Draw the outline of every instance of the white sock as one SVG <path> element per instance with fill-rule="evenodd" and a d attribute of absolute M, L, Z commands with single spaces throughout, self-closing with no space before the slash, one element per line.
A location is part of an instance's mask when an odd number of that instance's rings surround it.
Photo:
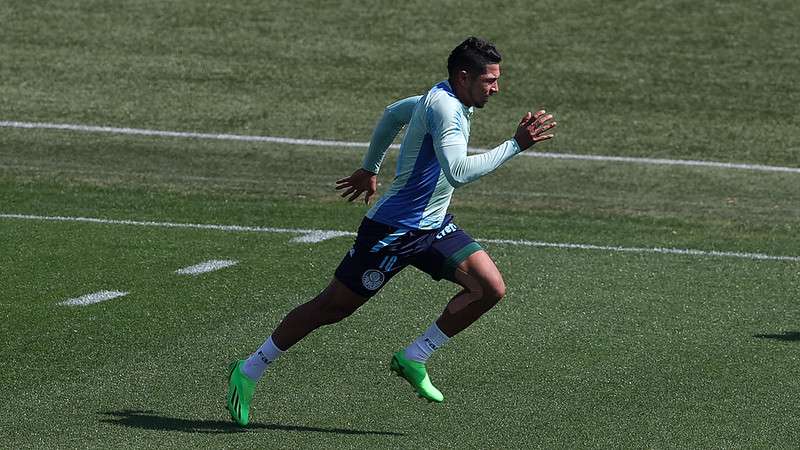
<path fill-rule="evenodd" d="M 253 380 L 259 380 L 263 375 L 265 371 L 271 363 L 278 359 L 284 352 L 275 345 L 271 336 L 262 344 L 262 345 L 257 352 L 253 353 L 245 362 L 242 368 L 243 373 Z"/>
<path fill-rule="evenodd" d="M 450 338 L 442 332 L 434 322 L 427 330 L 407 347 L 404 351 L 405 358 L 423 363 L 431 356 L 433 352 L 445 344 Z"/>

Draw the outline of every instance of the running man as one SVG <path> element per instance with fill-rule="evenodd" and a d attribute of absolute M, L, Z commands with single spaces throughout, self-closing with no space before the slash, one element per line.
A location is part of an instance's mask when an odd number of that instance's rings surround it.
<path fill-rule="evenodd" d="M 411 384 L 419 396 L 433 402 L 443 402 L 444 396 L 431 382 L 426 370 L 426 362 L 432 353 L 494 306 L 506 294 L 503 278 L 491 258 L 472 237 L 456 225 L 447 210 L 454 189 L 480 178 L 522 151 L 554 136 L 546 133 L 557 124 L 545 110 L 524 114 L 513 137 L 490 151 L 476 155 L 466 155 L 473 108 L 482 108 L 499 89 L 501 55 L 492 43 L 472 36 L 454 48 L 448 59 L 448 79 L 437 84 L 424 95 L 406 98 L 388 106 L 377 124 L 361 168 L 336 183 L 349 202 L 363 196 L 367 204 L 376 191 L 378 171 L 389 146 L 401 129 L 408 125 L 400 149 L 395 179 L 389 189 L 367 213 L 360 226 L 353 246 L 344 257 L 327 287 L 313 299 L 289 312 L 262 346 L 246 360 L 233 361 L 229 367 L 227 406 L 234 421 L 244 427 L 250 420 L 250 406 L 256 384 L 269 366 L 291 347 L 317 328 L 340 321 L 353 313 L 405 267 L 411 265 L 431 275 L 434 280 L 446 279 L 460 285 L 461 289 L 449 302 L 439 318 L 419 337 L 390 358 L 390 369 Z"/>

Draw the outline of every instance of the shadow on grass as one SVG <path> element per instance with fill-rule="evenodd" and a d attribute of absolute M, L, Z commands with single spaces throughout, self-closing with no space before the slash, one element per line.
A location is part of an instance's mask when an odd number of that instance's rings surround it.
<path fill-rule="evenodd" d="M 756 334 L 752 337 L 758 338 L 771 339 L 783 341 L 788 341 L 795 342 L 800 341 L 800 331 L 786 331 L 781 334 Z"/>
<path fill-rule="evenodd" d="M 325 433 L 330 433 L 348 435 L 370 435 L 403 436 L 403 433 L 381 431 L 359 430 L 340 428 L 330 428 L 268 423 L 250 423 L 246 428 L 242 428 L 227 420 L 199 420 L 187 419 L 157 415 L 155 411 L 141 410 L 124 410 L 120 411 L 107 411 L 99 413 L 110 417 L 101 420 L 101 422 L 134 428 L 161 431 L 176 431 L 192 433 L 207 433 L 212 434 L 249 432 L 261 430 Z"/>

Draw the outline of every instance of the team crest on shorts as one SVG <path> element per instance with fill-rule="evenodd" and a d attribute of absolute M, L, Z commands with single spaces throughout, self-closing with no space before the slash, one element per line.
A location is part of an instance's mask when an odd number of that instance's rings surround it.
<path fill-rule="evenodd" d="M 384 282 L 385 278 L 384 274 L 378 270 L 370 269 L 363 273 L 361 279 L 363 286 L 367 289 L 372 291 L 376 290 L 381 287 Z"/>

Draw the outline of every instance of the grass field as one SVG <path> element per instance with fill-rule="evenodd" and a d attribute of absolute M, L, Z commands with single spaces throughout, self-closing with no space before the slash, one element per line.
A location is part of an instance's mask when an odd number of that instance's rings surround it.
<path fill-rule="evenodd" d="M 502 304 L 433 356 L 430 373 L 447 398 L 443 405 L 427 405 L 388 372 L 388 358 L 434 320 L 456 288 L 408 269 L 350 319 L 312 334 L 270 369 L 257 394 L 253 425 L 244 432 L 231 424 L 224 407 L 226 363 L 256 349 L 285 313 L 321 290 L 353 237 L 298 242 L 312 230 L 354 232 L 366 209 L 342 202 L 331 187 L 359 165 L 364 149 L 3 127 L 0 127 L 0 391 L 7 401 L 0 415 L 0 448 L 585 448 L 793 448 L 800 438 L 797 408 L 800 395 L 800 239 L 800 172 L 519 157 L 485 178 L 456 192 L 451 208 L 460 225 L 482 241 L 507 279 L 508 293 Z M 558 136 L 539 150 L 557 153 L 698 160 L 800 168 L 800 27 L 800 4 L 789 1 L 687 2 L 557 2 L 444 3 L 238 2 L 227 5 L 186 1 L 5 1 L 0 9 L 0 120 L 365 142 L 386 103 L 423 91 L 443 77 L 447 52 L 468 34 L 494 39 L 505 56 L 500 94 L 474 116 L 471 146 L 490 147 L 509 137 L 522 113 L 543 105 L 559 118 Z M 61 301 L 105 290 L 128 292 L 124 297 L 86 306 L 60 306 Z M 235 260 L 237 265 L 197 276 L 175 274 L 175 270 L 209 260 Z M 381 190 L 390 182 L 396 154 L 392 151 L 381 175 Z M 237 225 L 248 230 L 172 226 L 168 224 Z"/>

